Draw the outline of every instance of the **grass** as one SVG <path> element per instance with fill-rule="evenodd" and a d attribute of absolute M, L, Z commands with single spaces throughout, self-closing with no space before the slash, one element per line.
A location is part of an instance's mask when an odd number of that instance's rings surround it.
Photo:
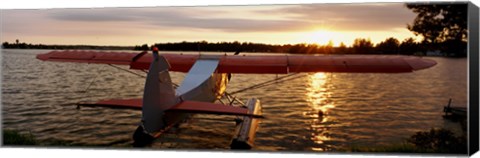
<path fill-rule="evenodd" d="M 414 145 L 409 143 L 402 143 L 400 144 L 396 144 L 385 146 L 364 147 L 357 146 L 353 146 L 346 150 L 344 151 L 351 152 L 366 152 L 385 153 L 434 153 L 434 151 L 420 148 L 418 148 Z"/>
<path fill-rule="evenodd" d="M 5 129 L 2 131 L 3 135 L 3 145 L 12 146 L 33 146 L 66 147 L 113 147 L 114 144 L 119 143 L 121 143 L 125 140 L 123 140 L 116 142 L 105 144 L 82 144 L 76 143 L 69 141 L 55 139 L 43 140 L 39 140 L 35 138 L 35 136 L 30 133 L 22 133 L 18 131 L 14 130 Z M 127 145 L 116 145 L 115 147 L 130 147 Z"/>
<path fill-rule="evenodd" d="M 26 133 L 20 133 L 19 131 L 13 130 L 4 129 L 2 132 L 3 134 L 2 141 L 3 139 L 3 145 L 25 146 L 72 146 L 71 142 L 60 140 L 52 139 L 45 141 L 40 141 L 35 138 L 35 136 L 30 133 L 24 134 Z"/>
<path fill-rule="evenodd" d="M 11 130 L 3 130 L 3 145 L 38 145 L 38 143 L 33 135 L 29 133 L 30 134 L 20 134 L 19 132 Z"/>
<path fill-rule="evenodd" d="M 429 131 L 421 131 L 416 133 L 409 138 L 404 142 L 400 144 L 395 144 L 387 146 L 375 147 L 364 147 L 352 146 L 344 151 L 351 152 L 369 152 L 392 153 L 439 153 L 462 154 L 467 154 L 467 140 L 465 136 L 456 137 L 451 131 L 442 128 L 440 129 L 435 129 L 433 128 Z"/>

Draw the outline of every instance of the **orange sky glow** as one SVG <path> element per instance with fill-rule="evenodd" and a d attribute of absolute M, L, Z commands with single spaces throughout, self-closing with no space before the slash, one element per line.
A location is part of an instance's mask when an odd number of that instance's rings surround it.
<path fill-rule="evenodd" d="M 368 38 L 374 43 L 378 43 L 390 37 L 396 38 L 400 41 L 410 37 L 421 40 L 406 28 L 407 24 L 412 22 L 416 15 L 405 7 L 403 3 L 353 3 L 351 4 L 316 4 L 280 5 L 228 6 L 192 7 L 160 7 L 126 8 L 67 9 L 13 10 L 3 10 L 2 15 L 2 42 L 14 42 L 17 38 L 21 42 L 37 44 L 76 44 L 129 46 L 133 45 L 188 41 L 229 42 L 235 41 L 274 44 L 287 44 L 308 43 L 324 45 L 330 42 L 336 47 L 342 42 L 349 47 L 356 38 Z"/>

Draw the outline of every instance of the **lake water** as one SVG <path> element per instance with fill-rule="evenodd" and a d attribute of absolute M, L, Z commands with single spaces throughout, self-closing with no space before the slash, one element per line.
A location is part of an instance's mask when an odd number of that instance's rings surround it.
<path fill-rule="evenodd" d="M 253 96 L 261 100 L 264 116 L 257 133 L 253 150 L 270 151 L 336 151 L 354 146 L 373 147 L 400 143 L 418 131 L 424 131 L 434 128 L 446 128 L 458 133 L 462 132 L 459 124 L 442 118 L 443 108 L 447 103 L 449 98 L 453 98 L 453 105 L 467 105 L 467 58 L 459 58 L 426 57 L 437 61 L 437 65 L 431 68 L 411 73 L 390 74 L 323 73 L 301 74 L 293 80 L 237 94 L 236 96 L 244 101 Z M 95 108 L 76 108 L 76 103 L 111 98 L 137 98 L 142 96 L 144 79 L 121 70 L 105 65 L 47 62 L 43 62 L 34 58 L 36 54 L 48 52 L 48 50 L 8 50 L 2 50 L 2 129 L 11 129 L 33 134 L 39 140 L 59 140 L 69 142 L 73 145 L 102 146 L 110 146 L 128 149 L 132 141 L 131 137 L 139 122 L 141 111 L 121 109 Z M 234 122 L 213 121 L 206 118 L 223 119 L 227 120 L 235 117 L 225 116 L 195 115 L 193 119 L 182 125 L 178 129 L 156 141 L 150 148 L 157 149 L 211 149 L 228 150 L 234 130 Z M 227 90 L 231 92 L 262 82 L 275 79 L 277 75 L 256 75 L 234 74 Z M 174 83 L 180 83 L 185 74 L 171 72 Z M 326 114 L 322 117 L 318 117 L 319 109 Z M 146 75 L 140 71 L 136 73 Z"/>

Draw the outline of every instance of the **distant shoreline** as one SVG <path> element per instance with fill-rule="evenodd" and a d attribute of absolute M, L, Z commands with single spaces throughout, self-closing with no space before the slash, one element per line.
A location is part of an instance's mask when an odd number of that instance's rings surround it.
<path fill-rule="evenodd" d="M 403 44 L 405 43 L 383 46 L 380 44 L 374 45 L 367 40 L 357 40 L 357 45 L 349 46 L 342 45 L 337 47 L 330 45 L 306 44 L 307 43 L 297 44 L 272 45 L 268 44 L 245 42 L 241 43 L 236 41 L 234 42 L 224 42 L 210 43 L 205 41 L 193 42 L 165 43 L 159 43 L 152 45 L 157 47 L 161 51 L 177 51 L 208 52 L 226 52 L 271 53 L 305 54 L 323 54 L 327 55 L 342 54 L 361 54 L 384 55 L 406 55 L 429 56 L 452 57 L 467 57 L 466 49 L 458 51 L 454 51 L 449 53 L 438 50 L 428 50 L 425 45 L 417 43 Z M 39 49 L 62 50 L 110 50 L 137 51 L 150 50 L 150 46 L 146 44 L 133 46 L 109 46 L 87 45 L 56 45 L 34 44 L 21 43 L 17 41 L 16 43 L 3 42 L 2 49 Z"/>
<path fill-rule="evenodd" d="M 134 50 L 135 46 L 104 46 L 84 45 L 52 45 L 34 44 L 36 45 L 28 44 L 12 44 L 5 46 L 5 43 L 2 47 L 2 49 L 52 49 L 56 50 L 57 49 L 82 49 L 80 50 L 87 49 L 106 50 Z"/>
<path fill-rule="evenodd" d="M 25 49 L 17 48 L 3 48 L 1 49 L 18 50 L 53 50 L 51 51 L 60 50 L 75 50 L 90 51 L 94 51 L 98 50 L 103 51 L 115 51 L 122 52 L 120 51 L 135 52 L 139 52 L 142 50 L 126 49 L 47 49 L 29 48 Z M 435 57 L 456 58 L 465 58 L 467 57 L 459 56 L 452 56 L 438 55 L 414 54 L 411 56 L 431 57 Z M 335 54 L 304 54 L 307 55 L 405 55 L 403 54 L 352 54 L 339 53 Z M 274 53 L 286 54 L 290 54 L 295 55 L 293 54 L 301 55 L 297 53 L 279 52 L 240 52 L 243 53 L 248 53 L 250 54 L 261 53 L 276 54 Z M 181 50 L 162 50 L 165 51 L 172 52 L 187 53 L 189 52 L 194 53 L 198 53 L 199 51 Z M 220 54 L 228 53 L 226 54 L 231 53 L 233 54 L 235 52 L 208 51 L 200 51 L 201 53 L 222 53 Z"/>

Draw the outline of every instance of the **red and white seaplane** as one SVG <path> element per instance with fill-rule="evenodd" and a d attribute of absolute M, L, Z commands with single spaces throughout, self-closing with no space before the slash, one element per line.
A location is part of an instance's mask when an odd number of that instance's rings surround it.
<path fill-rule="evenodd" d="M 200 113 L 206 114 L 235 115 L 242 117 L 237 121 L 237 128 L 230 148 L 252 148 L 256 131 L 262 115 L 260 101 L 254 98 L 250 99 L 243 106 L 231 106 L 233 101 L 226 105 L 214 102 L 226 95 L 226 87 L 232 73 L 282 74 L 293 73 L 324 72 L 369 73 L 399 73 L 410 72 L 435 66 L 435 61 L 418 57 L 410 56 L 354 55 L 333 55 L 323 56 L 301 55 L 217 55 L 195 54 L 159 54 L 157 49 L 153 47 L 153 53 L 149 54 L 145 51 L 140 53 L 87 51 L 54 51 L 44 54 L 37 55 L 37 59 L 45 61 L 71 62 L 122 65 L 129 65 L 131 69 L 148 71 L 145 83 L 143 98 L 135 99 L 114 99 L 101 101 L 83 106 L 99 106 L 115 108 L 126 108 L 142 110 L 142 115 L 140 123 L 133 135 L 134 146 L 144 146 L 149 144 L 163 133 L 187 119 L 191 114 Z M 181 84 L 175 89 L 168 71 L 188 72 Z"/>

